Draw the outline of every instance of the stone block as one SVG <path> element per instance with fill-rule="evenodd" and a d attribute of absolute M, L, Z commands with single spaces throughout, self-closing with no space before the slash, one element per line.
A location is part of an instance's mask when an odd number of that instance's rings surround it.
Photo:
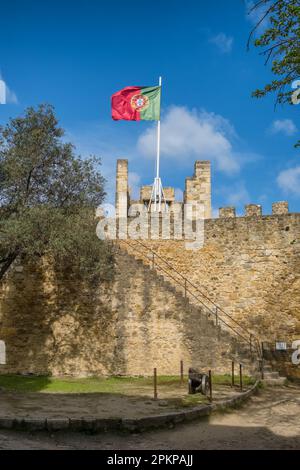
<path fill-rule="evenodd" d="M 219 217 L 222 218 L 235 218 L 236 216 L 236 211 L 235 207 L 224 207 L 219 209 Z"/>
<path fill-rule="evenodd" d="M 272 204 L 272 213 L 273 215 L 277 215 L 288 214 L 289 212 L 289 206 L 287 201 L 281 201 Z"/>
<path fill-rule="evenodd" d="M 57 431 L 64 430 L 69 428 L 69 419 L 67 418 L 47 418 L 46 422 L 47 430 L 50 431 Z"/>
<path fill-rule="evenodd" d="M 249 204 L 245 206 L 245 216 L 248 217 L 258 217 L 262 216 L 262 206 L 260 205 L 253 204 Z"/>

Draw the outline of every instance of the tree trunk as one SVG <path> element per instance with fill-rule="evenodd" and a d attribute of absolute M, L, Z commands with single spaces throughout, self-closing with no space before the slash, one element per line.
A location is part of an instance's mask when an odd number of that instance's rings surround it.
<path fill-rule="evenodd" d="M 0 268 L 0 280 L 2 280 L 4 276 L 9 269 L 12 263 L 14 262 L 18 255 L 18 252 L 12 252 L 14 253 L 10 253 Z"/>

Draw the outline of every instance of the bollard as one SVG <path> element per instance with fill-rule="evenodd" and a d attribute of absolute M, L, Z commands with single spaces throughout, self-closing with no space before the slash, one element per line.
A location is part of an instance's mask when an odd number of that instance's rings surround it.
<path fill-rule="evenodd" d="M 261 363 L 261 379 L 264 380 L 264 359 L 262 356 Z"/>
<path fill-rule="evenodd" d="M 242 370 L 242 364 L 240 364 L 240 389 L 241 393 L 243 389 L 243 385 Z"/>
<path fill-rule="evenodd" d="M 181 385 L 183 385 L 184 379 L 184 371 L 183 360 L 181 360 L 180 363 L 180 379 Z"/>
<path fill-rule="evenodd" d="M 212 402 L 212 373 L 210 369 L 209 372 L 209 401 Z"/>
<path fill-rule="evenodd" d="M 263 381 L 264 379 L 264 344 L 265 343 L 261 342 L 261 358 L 262 356 L 261 363 L 261 377 Z"/>
<path fill-rule="evenodd" d="M 157 370 L 158 369 L 154 368 L 154 400 L 157 400 L 158 396 L 157 389 Z"/>
<path fill-rule="evenodd" d="M 231 387 L 234 387 L 235 383 L 235 379 L 234 375 L 235 371 L 235 364 L 233 360 L 232 362 L 232 374 Z"/>

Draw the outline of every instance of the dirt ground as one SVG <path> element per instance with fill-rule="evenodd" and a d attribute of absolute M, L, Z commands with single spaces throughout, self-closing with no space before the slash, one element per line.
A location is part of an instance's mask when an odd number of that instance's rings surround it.
<path fill-rule="evenodd" d="M 165 450 L 176 449 L 300 449 L 300 386 L 291 385 L 287 387 L 275 387 L 262 390 L 241 408 L 224 414 L 216 414 L 207 419 L 186 425 L 182 425 L 175 428 L 142 434 L 126 435 L 107 434 L 93 435 L 60 432 L 50 435 L 46 433 L 29 434 L 10 431 L 0 431 L 0 449 L 91 449 L 118 450 L 161 449 Z"/>
<path fill-rule="evenodd" d="M 202 394 L 187 395 L 187 386 L 174 385 L 160 385 L 158 392 L 158 400 L 153 400 L 153 386 L 133 386 L 124 393 L 91 393 L 73 394 L 55 393 L 31 393 L 2 391 L 0 395 L 0 416 L 17 418 L 92 418 L 96 417 L 103 418 L 134 418 L 173 412 L 183 407 L 191 407 L 203 403 L 210 403 Z M 214 401 L 218 402 L 223 399 L 232 397 L 240 392 L 238 386 L 233 389 L 229 386 L 217 385 L 214 388 Z M 250 387 L 244 387 L 245 391 Z"/>

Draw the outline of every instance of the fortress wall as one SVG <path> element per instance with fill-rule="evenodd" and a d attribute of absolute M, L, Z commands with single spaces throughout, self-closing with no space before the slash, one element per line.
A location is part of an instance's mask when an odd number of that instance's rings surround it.
<path fill-rule="evenodd" d="M 187 250 L 184 240 L 154 240 L 142 241 L 148 246 L 168 260 L 170 264 L 206 293 L 206 294 L 246 327 L 251 329 L 264 340 L 285 339 L 298 339 L 300 335 L 300 214 L 287 214 L 267 216 L 232 217 L 232 210 L 228 217 L 205 221 L 205 243 L 203 248 L 195 250 Z"/>
<path fill-rule="evenodd" d="M 73 272 L 55 273 L 48 264 L 16 266 L 0 289 L 0 339 L 5 340 L 7 349 L 7 366 L 1 366 L 1 373 L 26 373 L 81 376 L 92 375 L 151 375 L 154 366 L 158 368 L 160 374 L 178 374 L 180 360 L 184 360 L 186 367 L 191 365 L 204 369 L 211 367 L 214 371 L 229 372 L 231 358 L 239 352 L 236 344 L 228 334 L 217 329 L 199 310 L 188 308 L 184 299 L 168 284 L 145 265 L 150 259 L 139 262 L 121 251 L 117 256 L 115 281 L 95 286 L 89 285 Z M 216 219 L 205 221 L 205 246 L 197 250 L 187 250 L 183 240 L 143 241 L 152 247 L 235 318 L 254 331 L 264 341 L 300 339 L 300 214 L 284 214 L 272 216 Z"/>
<path fill-rule="evenodd" d="M 52 267 L 46 264 L 18 266 L 11 272 L 0 292 L 0 339 L 5 340 L 7 353 L 7 365 L 1 367 L 0 373 L 13 373 L 63 376 L 122 375 L 152 375 L 154 366 L 158 368 L 158 374 L 179 375 L 180 360 L 184 361 L 185 368 L 193 366 L 206 370 L 210 367 L 215 371 L 230 372 L 231 357 L 238 353 L 236 342 L 225 332 L 221 332 L 198 309 L 188 308 L 186 301 L 152 271 L 124 252 L 116 254 L 116 272 L 114 281 L 96 286 L 88 285 L 72 272 L 54 273 Z"/>

